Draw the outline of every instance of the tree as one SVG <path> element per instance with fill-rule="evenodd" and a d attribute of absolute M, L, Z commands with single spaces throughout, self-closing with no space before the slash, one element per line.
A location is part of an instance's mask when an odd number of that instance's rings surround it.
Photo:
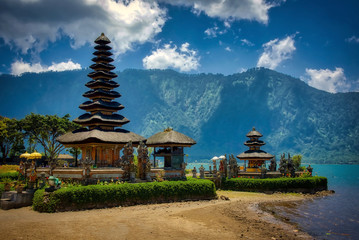
<path fill-rule="evenodd" d="M 294 155 L 292 158 L 294 167 L 296 171 L 300 170 L 301 163 L 302 157 L 302 155 L 298 154 L 299 155 Z"/>
<path fill-rule="evenodd" d="M 0 148 L 2 156 L 3 161 L 3 163 L 10 153 L 13 153 L 10 155 L 17 155 L 24 147 L 23 139 L 23 135 L 21 132 L 21 130 L 19 122 L 15 119 L 11 119 L 4 117 L 0 116 Z"/>
<path fill-rule="evenodd" d="M 52 174 L 52 170 L 56 167 L 57 159 L 58 154 L 64 149 L 63 145 L 57 141 L 57 137 L 58 137 L 67 132 L 77 129 L 79 125 L 76 124 L 69 120 L 70 115 L 68 114 L 61 118 L 56 115 L 43 115 L 31 113 L 31 114 L 26 116 L 22 121 L 22 127 L 28 137 L 34 140 L 41 145 L 44 149 L 45 156 L 48 160 L 50 167 L 50 174 Z"/>
<path fill-rule="evenodd" d="M 67 151 L 75 158 L 75 167 L 79 166 L 78 165 L 78 157 L 81 153 L 81 149 L 80 148 L 72 147 L 73 148 L 69 148 Z"/>

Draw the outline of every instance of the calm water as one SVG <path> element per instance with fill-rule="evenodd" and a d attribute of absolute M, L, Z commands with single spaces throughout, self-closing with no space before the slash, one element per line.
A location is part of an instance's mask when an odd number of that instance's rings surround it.
<path fill-rule="evenodd" d="M 313 169 L 313 175 L 324 176 L 328 178 L 328 189 L 335 191 L 335 194 L 322 198 L 318 198 L 289 206 L 282 206 L 276 208 L 284 217 L 289 218 L 292 222 L 297 223 L 299 228 L 309 233 L 317 239 L 359 239 L 359 165 L 312 165 Z M 197 169 L 201 166 L 201 163 L 188 164 L 187 168 L 192 170 L 195 165 Z M 208 170 L 209 164 L 202 164 Z"/>

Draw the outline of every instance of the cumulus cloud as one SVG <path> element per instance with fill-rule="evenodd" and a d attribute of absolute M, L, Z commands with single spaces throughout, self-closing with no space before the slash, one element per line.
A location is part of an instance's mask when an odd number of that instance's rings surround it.
<path fill-rule="evenodd" d="M 126 1 L 104 0 L 38 0 L 34 1 L 14 0 L 0 0 L 0 38 L 4 39 L 5 43 L 21 50 L 23 54 L 40 52 L 45 48 L 49 42 L 54 42 L 63 36 L 67 36 L 71 39 L 73 48 L 77 48 L 91 42 L 103 32 L 112 40 L 112 46 L 116 55 L 120 54 L 132 49 L 134 44 L 138 43 L 140 44 L 152 40 L 155 35 L 161 31 L 166 19 L 166 11 L 160 8 L 155 1 L 138 0 Z"/>
<path fill-rule="evenodd" d="M 51 66 L 44 66 L 39 63 L 36 63 L 32 64 L 24 62 L 22 60 L 20 61 L 15 61 L 15 62 L 11 64 L 11 74 L 16 75 L 20 75 L 26 72 L 35 73 L 45 72 L 49 71 L 53 71 L 58 72 L 70 70 L 76 70 L 81 69 L 81 65 L 79 63 L 75 63 L 70 60 L 66 62 L 54 63 L 53 62 Z"/>
<path fill-rule="evenodd" d="M 193 11 L 198 14 L 202 12 L 211 17 L 216 17 L 222 19 L 232 19 L 241 20 L 243 19 L 256 21 L 267 24 L 268 20 L 268 10 L 273 7 L 278 6 L 278 4 L 273 3 L 269 3 L 264 0 L 160 0 L 158 1 L 174 5 L 180 5 L 185 6 L 192 7 Z"/>
<path fill-rule="evenodd" d="M 359 37 L 353 36 L 344 40 L 348 41 L 347 42 L 355 43 L 359 43 Z"/>
<path fill-rule="evenodd" d="M 229 47 L 226 47 L 225 49 L 226 51 L 231 52 L 233 50 Z"/>
<path fill-rule="evenodd" d="M 344 72 L 343 68 L 340 68 L 336 67 L 334 71 L 327 69 L 318 69 L 320 70 L 312 69 L 306 69 L 306 77 L 301 77 L 302 80 L 307 82 L 312 87 L 332 93 L 343 92 L 347 92 L 350 88 L 350 84 L 348 83 L 346 78 Z"/>
<path fill-rule="evenodd" d="M 264 51 L 260 57 L 257 63 L 257 67 L 266 67 L 271 69 L 275 69 L 282 61 L 292 58 L 292 54 L 296 49 L 294 45 L 294 39 L 295 35 L 292 35 L 280 40 L 277 38 L 268 42 L 264 44 L 263 45 Z"/>
<path fill-rule="evenodd" d="M 197 70 L 200 65 L 199 62 L 200 58 L 197 55 L 197 51 L 189 49 L 189 43 L 185 43 L 178 49 L 176 45 L 172 46 L 169 44 L 164 45 L 164 47 L 153 51 L 151 55 L 147 56 L 143 59 L 143 66 L 147 69 L 162 69 L 173 68 L 178 69 L 183 72 L 185 72 L 193 70 Z"/>

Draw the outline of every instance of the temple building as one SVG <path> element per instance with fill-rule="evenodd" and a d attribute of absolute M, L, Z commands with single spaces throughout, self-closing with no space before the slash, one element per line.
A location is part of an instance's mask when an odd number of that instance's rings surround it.
<path fill-rule="evenodd" d="M 249 132 L 246 136 L 250 139 L 245 142 L 244 145 L 248 146 L 249 148 L 250 149 L 238 155 L 237 156 L 238 159 L 246 161 L 248 160 L 248 165 L 245 167 L 247 172 L 260 172 L 260 168 L 267 160 L 271 160 L 274 156 L 260 149 L 261 145 L 262 147 L 266 143 L 261 140 L 258 139 L 264 135 L 260 133 L 253 127 L 252 131 Z"/>
<path fill-rule="evenodd" d="M 147 139 L 146 146 L 154 148 L 153 155 L 153 165 L 158 168 L 158 161 L 159 159 L 163 160 L 163 165 L 164 169 L 179 169 L 183 168 L 184 158 L 185 154 L 184 153 L 184 147 L 190 147 L 197 143 L 193 139 L 183 134 L 173 130 L 172 128 L 168 128 L 161 132 L 157 133 Z"/>
<path fill-rule="evenodd" d="M 80 124 L 82 128 L 61 136 L 57 140 L 66 147 L 76 147 L 82 149 L 82 161 L 86 158 L 93 160 L 96 166 L 101 167 L 114 166 L 119 159 L 120 155 L 120 151 L 126 143 L 131 142 L 135 148 L 141 141 L 145 141 L 145 138 L 132 132 L 123 129 L 122 126 L 130 122 L 130 120 L 116 112 L 124 108 L 124 106 L 114 100 L 122 95 L 113 89 L 119 87 L 119 84 L 111 79 L 118 77 L 115 73 L 111 72 L 116 68 L 110 63 L 114 61 L 110 56 L 113 54 L 109 51 L 112 49 L 108 44 L 112 42 L 102 33 L 95 41 L 96 44 L 94 53 L 95 57 L 91 60 L 95 63 L 90 66 L 94 71 L 87 75 L 92 79 L 85 85 L 91 89 L 82 95 L 89 99 L 80 105 L 79 108 L 87 112 L 75 119 L 74 122 Z"/>

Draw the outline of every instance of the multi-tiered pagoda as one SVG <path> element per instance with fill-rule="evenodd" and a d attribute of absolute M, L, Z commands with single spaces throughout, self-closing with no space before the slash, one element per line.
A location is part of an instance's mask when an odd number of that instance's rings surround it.
<path fill-rule="evenodd" d="M 260 172 L 260 168 L 267 160 L 271 160 L 274 156 L 260 149 L 261 146 L 265 145 L 265 142 L 261 140 L 258 139 L 263 136 L 260 132 L 256 131 L 257 130 L 253 127 L 252 131 L 250 131 L 246 136 L 251 139 L 247 141 L 243 144 L 249 147 L 249 150 L 246 151 L 238 155 L 237 154 L 237 158 L 244 161 L 248 160 L 248 164 L 246 170 L 248 172 Z"/>
<path fill-rule="evenodd" d="M 111 79 L 118 77 L 115 73 L 111 72 L 116 68 L 110 63 L 114 61 L 110 56 L 112 55 L 110 46 L 108 44 L 112 42 L 102 33 L 95 41 L 96 44 L 94 53 L 95 57 L 91 60 L 95 63 L 90 66 L 94 71 L 87 75 L 92 79 L 85 85 L 91 89 L 82 95 L 90 100 L 82 103 L 79 107 L 87 112 L 73 121 L 80 124 L 83 128 L 59 137 L 58 141 L 68 147 L 77 147 L 82 149 L 82 159 L 88 158 L 94 160 L 97 166 L 113 166 L 116 161 L 119 160 L 120 151 L 126 143 L 131 141 L 134 146 L 138 145 L 140 141 L 146 140 L 141 136 L 123 129 L 121 127 L 129 122 L 127 118 L 115 112 L 124 108 L 124 106 L 113 100 L 121 96 L 118 92 L 113 90 L 120 85 Z"/>

